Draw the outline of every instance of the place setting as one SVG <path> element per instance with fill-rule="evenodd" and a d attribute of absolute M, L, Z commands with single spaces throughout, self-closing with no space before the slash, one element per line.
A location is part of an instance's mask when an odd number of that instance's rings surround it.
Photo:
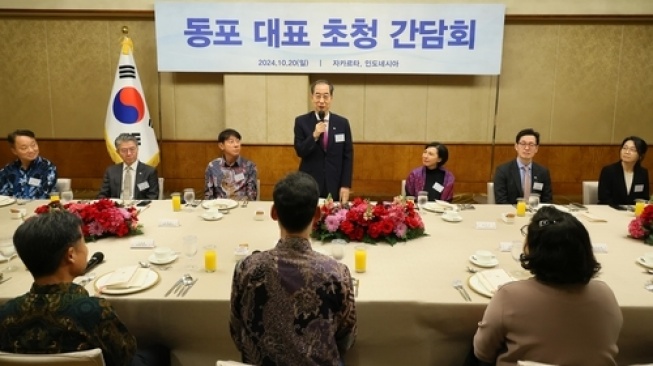
<path fill-rule="evenodd" d="M 480 269 L 473 268 L 468 266 L 466 270 L 472 274 L 467 281 L 467 286 L 476 293 L 485 297 L 491 298 L 498 288 L 505 284 L 517 280 L 502 268 L 494 268 L 499 265 L 499 260 L 491 251 L 485 250 L 478 250 L 469 257 L 469 262 Z"/>
<path fill-rule="evenodd" d="M 148 256 L 148 262 L 155 265 L 166 265 L 171 263 L 178 259 L 178 253 L 174 251 L 170 248 L 164 247 L 158 247 L 154 249 L 152 254 Z"/>
<path fill-rule="evenodd" d="M 647 269 L 653 269 L 653 252 L 649 252 L 640 256 L 636 259 L 636 263 L 646 268 Z"/>
<path fill-rule="evenodd" d="M 123 295 L 137 293 L 148 289 L 157 284 L 160 280 L 160 276 L 158 272 L 150 268 L 144 268 L 139 265 L 133 265 L 119 268 L 111 272 L 105 274 L 97 278 L 94 285 L 96 293 L 104 295 Z"/>
<path fill-rule="evenodd" d="M 15 198 L 11 196 L 0 195 L 0 207 L 2 207 L 10 205 L 16 202 L 16 198 Z"/>

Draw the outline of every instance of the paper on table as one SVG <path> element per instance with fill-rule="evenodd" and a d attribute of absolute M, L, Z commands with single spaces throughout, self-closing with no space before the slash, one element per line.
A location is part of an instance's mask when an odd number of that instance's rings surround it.
<path fill-rule="evenodd" d="M 483 286 L 487 288 L 490 292 L 494 294 L 498 289 L 498 288 L 507 283 L 514 281 L 515 279 L 508 274 L 504 269 L 493 269 L 479 272 L 479 279 Z"/>
<path fill-rule="evenodd" d="M 141 268 L 137 266 L 130 266 L 126 267 L 122 267 L 117 269 L 110 275 L 105 284 L 105 287 L 112 289 L 122 289 L 140 287 L 145 283 L 149 269 L 147 268 Z"/>
<path fill-rule="evenodd" d="M 159 227 L 176 227 L 180 226 L 180 221 L 177 219 L 162 219 L 160 220 L 159 221 Z"/>

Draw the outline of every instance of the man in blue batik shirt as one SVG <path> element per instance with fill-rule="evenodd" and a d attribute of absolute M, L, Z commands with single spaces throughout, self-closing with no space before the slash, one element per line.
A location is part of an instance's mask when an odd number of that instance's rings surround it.
<path fill-rule="evenodd" d="M 48 199 L 51 191 L 55 189 L 57 178 L 57 171 L 56 166 L 46 159 L 39 156 L 39 149 L 34 132 L 27 130 L 16 130 L 8 135 L 7 140 L 10 145 L 12 153 L 18 158 L 15 161 L 8 164 L 0 170 L 0 195 L 13 196 L 17 198 L 28 199 Z"/>

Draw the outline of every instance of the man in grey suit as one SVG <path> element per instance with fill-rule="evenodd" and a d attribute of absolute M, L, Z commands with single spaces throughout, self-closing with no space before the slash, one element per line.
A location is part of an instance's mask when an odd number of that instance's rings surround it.
<path fill-rule="evenodd" d="M 138 161 L 138 142 L 135 137 L 126 133 L 122 133 L 115 140 L 115 144 L 116 150 L 124 162 L 108 167 L 104 175 L 103 183 L 97 198 L 116 198 L 140 200 L 145 199 L 157 199 L 159 195 L 158 173 L 153 167 Z"/>
<path fill-rule="evenodd" d="M 539 144 L 540 134 L 531 128 L 520 130 L 516 137 L 515 144 L 515 149 L 517 152 L 517 158 L 501 165 L 497 167 L 494 177 L 494 186 L 495 200 L 497 204 L 515 204 L 520 196 L 527 199 L 529 194 L 535 193 L 540 195 L 540 202 L 547 203 L 552 203 L 552 190 L 549 170 L 543 166 L 535 163 L 533 159 L 538 150 Z"/>

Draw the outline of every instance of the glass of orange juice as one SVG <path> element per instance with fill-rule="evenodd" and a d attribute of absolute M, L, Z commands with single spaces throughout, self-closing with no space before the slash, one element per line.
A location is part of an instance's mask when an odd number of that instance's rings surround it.
<path fill-rule="evenodd" d="M 363 273 L 366 272 L 367 260 L 367 249 L 365 246 L 359 245 L 361 246 L 356 246 L 354 250 L 355 260 L 355 272 L 359 273 Z"/>
<path fill-rule="evenodd" d="M 520 217 L 524 217 L 526 212 L 526 203 L 524 198 L 518 198 L 517 201 L 516 211 L 516 215 Z"/>
<path fill-rule="evenodd" d="M 208 272 L 215 272 L 217 268 L 217 255 L 216 246 L 214 245 L 206 245 L 204 248 L 204 253 L 205 271 Z"/>
<path fill-rule="evenodd" d="M 55 190 L 50 192 L 50 201 L 52 202 L 61 200 L 60 199 L 60 193 L 57 191 Z"/>
<path fill-rule="evenodd" d="M 181 211 L 181 195 L 179 192 L 175 192 L 171 194 L 172 207 L 175 212 Z"/>
<path fill-rule="evenodd" d="M 647 201 L 642 199 L 636 199 L 635 202 L 635 207 L 634 212 L 636 217 L 639 217 L 642 213 L 646 205 Z"/>

